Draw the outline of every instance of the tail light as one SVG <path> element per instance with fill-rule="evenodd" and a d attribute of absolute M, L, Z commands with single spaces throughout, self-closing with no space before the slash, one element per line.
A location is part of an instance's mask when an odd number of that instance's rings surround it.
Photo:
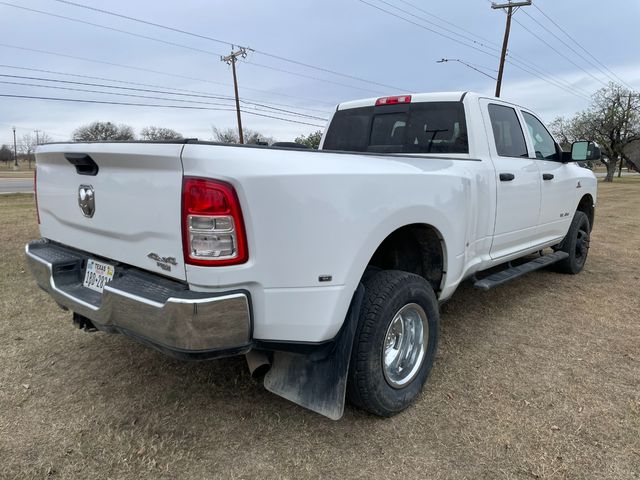
<path fill-rule="evenodd" d="M 37 219 L 38 224 L 40 224 L 40 220 L 38 203 L 37 186 L 37 163 L 34 169 L 34 194 L 36 211 Z"/>
<path fill-rule="evenodd" d="M 222 266 L 240 264 L 246 262 L 248 258 L 246 235 L 240 206 L 235 189 L 228 183 L 216 180 L 191 177 L 184 177 L 183 184 L 182 214 L 184 259 L 187 264 L 206 266 Z"/>
<path fill-rule="evenodd" d="M 411 103 L 411 95 L 405 95 L 401 96 L 395 96 L 378 98 L 375 104 L 376 106 L 389 105 Z"/>

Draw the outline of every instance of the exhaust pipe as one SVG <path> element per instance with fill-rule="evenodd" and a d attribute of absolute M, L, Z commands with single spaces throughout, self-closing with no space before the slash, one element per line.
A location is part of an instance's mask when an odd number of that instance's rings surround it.
<path fill-rule="evenodd" d="M 72 323 L 73 321 L 74 326 L 87 332 L 97 332 L 98 330 L 92 322 L 91 320 L 73 311 Z"/>
<path fill-rule="evenodd" d="M 271 361 L 269 357 L 266 353 L 261 351 L 251 350 L 245 356 L 250 373 L 253 378 L 259 378 L 264 376 L 271 367 Z"/>

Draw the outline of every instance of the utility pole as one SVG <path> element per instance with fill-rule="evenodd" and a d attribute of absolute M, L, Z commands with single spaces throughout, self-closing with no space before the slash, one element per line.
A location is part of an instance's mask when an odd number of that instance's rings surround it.
<path fill-rule="evenodd" d="M 239 143 L 243 145 L 244 141 L 240 109 L 236 67 L 236 62 L 239 57 L 246 59 L 249 49 L 244 47 L 240 47 L 234 53 L 232 45 L 232 51 L 230 55 L 221 57 L 221 61 L 225 62 L 232 67 L 234 86 L 235 99 L 236 107 L 239 136 Z"/>
<path fill-rule="evenodd" d="M 511 24 L 511 20 L 512 16 L 519 7 L 529 6 L 532 4 L 532 0 L 525 0 L 527 1 L 513 2 L 510 1 L 505 4 L 500 4 L 492 3 L 491 9 L 507 9 L 507 17 L 500 61 L 495 95 L 496 97 L 500 97 L 501 88 L 505 62 L 506 58 Z"/>
<path fill-rule="evenodd" d="M 17 169 L 18 167 L 17 147 L 16 136 L 16 126 L 12 127 L 13 132 L 14 148 L 14 168 Z"/>

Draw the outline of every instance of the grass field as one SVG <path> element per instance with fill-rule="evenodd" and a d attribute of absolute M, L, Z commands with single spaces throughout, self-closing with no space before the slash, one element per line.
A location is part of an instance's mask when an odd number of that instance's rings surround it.
<path fill-rule="evenodd" d="M 5 163 L 0 161 L 0 179 L 5 178 L 33 178 L 34 172 L 34 164 L 32 163 L 30 169 L 29 163 L 20 161 L 17 169 L 14 169 L 14 163 L 12 162 Z"/>
<path fill-rule="evenodd" d="M 32 196 L 1 196 L 0 202 L 0 478 L 160 479 L 245 478 L 560 479 L 638 479 L 640 470 L 640 179 L 625 178 L 619 183 L 601 185 L 591 251 L 585 271 L 576 277 L 541 271 L 484 294 L 465 283 L 442 309 L 440 350 L 431 376 L 418 402 L 401 415 L 384 421 L 347 406 L 343 420 L 332 422 L 270 394 L 249 377 L 242 357 L 206 363 L 182 363 L 119 336 L 83 333 L 71 327 L 70 314 L 61 311 L 32 281 L 23 261 L 23 244 L 37 235 Z"/>

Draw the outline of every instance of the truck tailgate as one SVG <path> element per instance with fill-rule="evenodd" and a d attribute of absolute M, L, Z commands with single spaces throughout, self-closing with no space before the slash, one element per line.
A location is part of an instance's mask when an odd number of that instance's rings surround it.
<path fill-rule="evenodd" d="M 118 262 L 124 263 L 181 280 L 186 279 L 182 250 L 181 217 L 182 165 L 180 156 L 184 144 L 172 143 L 76 143 L 43 145 L 37 149 L 37 194 L 42 237 Z M 88 203 L 80 201 L 93 194 L 93 211 Z M 97 173 L 93 174 L 91 160 L 97 165 Z"/>

